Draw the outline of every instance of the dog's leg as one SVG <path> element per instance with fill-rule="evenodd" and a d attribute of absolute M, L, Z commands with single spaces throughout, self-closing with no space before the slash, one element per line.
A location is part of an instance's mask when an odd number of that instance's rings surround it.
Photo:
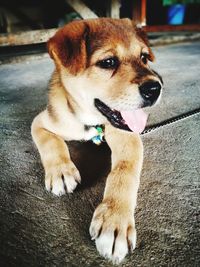
<path fill-rule="evenodd" d="M 41 119 L 41 114 L 39 114 L 34 120 L 31 127 L 32 136 L 35 143 L 39 151 L 41 158 L 45 171 L 45 185 L 47 190 L 59 196 L 65 193 L 65 191 L 71 193 L 76 188 L 77 184 L 81 180 L 79 172 L 71 160 L 67 146 L 62 138 L 45 129 Z"/>
<path fill-rule="evenodd" d="M 139 179 L 142 166 L 143 156 L 143 146 L 139 135 L 119 130 L 108 125 L 105 130 L 105 135 L 107 142 L 111 149 L 112 153 L 112 168 L 107 180 L 106 186 L 102 203 L 97 208 L 94 213 L 90 228 L 90 236 L 95 240 L 97 248 L 100 254 L 105 257 L 112 260 L 115 263 L 119 263 L 125 256 L 128 252 L 128 249 L 133 250 L 136 245 L 136 233 L 134 217 L 134 211 L 136 204 L 137 193 L 139 185 Z"/>

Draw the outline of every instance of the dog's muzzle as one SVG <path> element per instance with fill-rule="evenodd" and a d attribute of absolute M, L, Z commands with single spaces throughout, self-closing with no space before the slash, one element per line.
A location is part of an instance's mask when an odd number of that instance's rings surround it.
<path fill-rule="evenodd" d="M 158 81 L 154 81 L 150 80 L 140 85 L 139 88 L 140 95 L 142 96 L 143 102 L 143 107 L 150 106 L 151 106 L 156 102 L 159 97 L 161 90 L 161 85 Z"/>

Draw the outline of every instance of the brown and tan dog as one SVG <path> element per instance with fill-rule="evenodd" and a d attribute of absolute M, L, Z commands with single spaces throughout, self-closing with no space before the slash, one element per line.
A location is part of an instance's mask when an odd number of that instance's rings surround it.
<path fill-rule="evenodd" d="M 72 22 L 59 30 L 48 42 L 48 50 L 56 65 L 50 85 L 48 108 L 40 113 L 34 120 L 32 124 L 32 134 L 34 141 L 38 148 L 45 171 L 45 185 L 47 190 L 59 196 L 67 192 L 71 194 L 81 179 L 79 172 L 71 160 L 68 148 L 64 140 L 89 140 L 100 137 L 96 125 L 103 125 L 105 139 L 110 147 L 112 154 L 112 167 L 107 179 L 103 200 L 94 213 L 90 228 L 90 236 L 95 240 L 97 249 L 101 255 L 117 263 L 121 262 L 129 250 L 134 250 L 136 243 L 136 233 L 134 217 L 134 212 L 143 158 L 143 147 L 139 133 L 143 131 L 146 123 L 146 116 L 142 109 L 147 106 L 152 106 L 159 98 L 162 87 L 162 82 L 160 76 L 148 66 L 148 60 L 153 61 L 154 57 L 147 40 L 145 33 L 134 25 L 130 19 L 115 19 L 103 18 L 99 19 Z"/>

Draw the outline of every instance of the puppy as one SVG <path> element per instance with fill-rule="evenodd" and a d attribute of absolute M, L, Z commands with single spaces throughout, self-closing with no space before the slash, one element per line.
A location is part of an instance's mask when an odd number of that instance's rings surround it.
<path fill-rule="evenodd" d="M 129 250 L 134 250 L 136 243 L 136 232 L 134 216 L 138 188 L 143 159 L 143 146 L 139 135 L 145 127 L 147 117 L 142 108 L 155 104 L 159 98 L 162 87 L 161 77 L 149 67 L 148 61 L 153 61 L 154 55 L 149 47 L 145 33 L 134 25 L 130 19 L 118 19 L 103 18 L 73 22 L 60 29 L 48 42 L 48 51 L 55 64 L 55 69 L 50 84 L 48 107 L 34 119 L 32 125 L 32 137 L 39 151 L 45 171 L 45 185 L 47 190 L 58 196 L 68 193 L 72 193 L 81 179 L 79 172 L 71 160 L 68 148 L 65 141 L 73 140 L 92 141 L 101 143 L 103 135 L 111 150 L 111 158 L 112 162 L 111 171 L 108 175 L 103 200 L 95 210 L 90 227 L 91 238 L 95 241 L 98 252 L 104 257 L 111 260 L 115 263 L 121 262 Z"/>

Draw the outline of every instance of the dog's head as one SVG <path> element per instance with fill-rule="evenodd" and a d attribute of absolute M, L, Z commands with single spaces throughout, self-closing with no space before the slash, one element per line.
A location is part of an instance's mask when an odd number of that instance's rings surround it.
<path fill-rule="evenodd" d="M 104 123 L 106 118 L 115 126 L 123 129 L 132 130 L 136 132 L 141 132 L 145 125 L 146 119 L 144 114 L 140 109 L 147 106 L 152 106 L 159 98 L 162 86 L 162 80 L 160 76 L 150 68 L 148 62 L 154 60 L 154 55 L 149 47 L 146 35 L 141 29 L 136 27 L 130 19 L 118 19 L 102 18 L 100 19 L 86 20 L 73 22 L 60 29 L 48 42 L 48 48 L 50 56 L 54 59 L 56 66 L 62 82 L 65 88 L 80 108 L 80 116 L 85 124 L 89 124 Z M 92 114 L 87 120 L 85 111 Z"/>

